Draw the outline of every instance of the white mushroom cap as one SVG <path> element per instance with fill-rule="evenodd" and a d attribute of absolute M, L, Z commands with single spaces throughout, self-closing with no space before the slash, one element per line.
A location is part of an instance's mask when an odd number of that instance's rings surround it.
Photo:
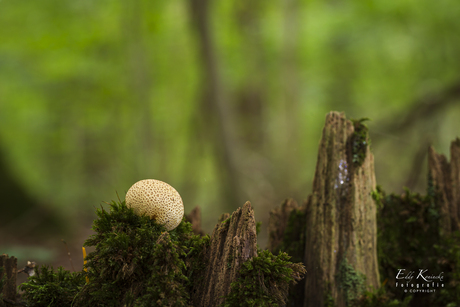
<path fill-rule="evenodd" d="M 140 215 L 144 214 L 157 221 L 157 223 L 164 225 L 168 231 L 172 230 L 180 224 L 184 215 L 184 209 L 183 202 L 180 195 L 173 187 L 166 183 L 158 180 L 151 179 L 147 179 L 136 182 L 128 191 L 126 195 L 125 200 L 127 207 L 132 208 L 136 214 Z"/>

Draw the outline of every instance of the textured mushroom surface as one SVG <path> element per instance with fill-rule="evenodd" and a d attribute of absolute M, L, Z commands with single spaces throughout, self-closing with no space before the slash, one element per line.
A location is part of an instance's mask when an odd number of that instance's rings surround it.
<path fill-rule="evenodd" d="M 172 230 L 180 224 L 184 215 L 184 206 L 180 195 L 172 186 L 162 181 L 151 179 L 147 179 L 136 182 L 128 191 L 125 198 L 126 205 L 134 210 L 135 213 L 140 215 L 144 214 L 157 221 L 157 223 L 164 225 L 168 231 Z"/>

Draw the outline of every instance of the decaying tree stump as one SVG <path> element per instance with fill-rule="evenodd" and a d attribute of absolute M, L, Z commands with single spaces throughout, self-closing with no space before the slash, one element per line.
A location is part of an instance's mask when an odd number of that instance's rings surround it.
<path fill-rule="evenodd" d="M 202 280 L 201 284 L 196 286 L 197 291 L 193 296 L 194 306 L 220 306 L 224 301 L 224 296 L 228 295 L 230 291 L 230 285 L 238 278 L 238 272 L 241 267 L 242 263 L 253 257 L 257 256 L 257 244 L 256 227 L 253 210 L 250 203 L 246 202 L 243 208 L 238 208 L 232 215 L 226 214 L 222 216 L 219 222 L 214 229 L 210 239 L 210 245 L 205 255 L 208 264 L 202 274 Z"/>
<path fill-rule="evenodd" d="M 456 230 L 460 230 L 460 139 L 458 138 L 452 142 L 450 149 L 451 159 L 450 164 L 444 155 L 436 153 L 433 147 L 429 147 L 428 158 L 430 185 L 434 189 L 436 204 L 439 209 L 441 214 L 440 221 L 440 231 L 442 235 L 447 235 Z"/>
<path fill-rule="evenodd" d="M 285 241 L 285 233 L 287 229 L 288 225 L 289 218 L 293 210 L 299 209 L 297 202 L 293 199 L 286 199 L 280 207 L 274 209 L 270 212 L 269 225 L 269 237 L 268 250 L 273 252 L 279 250 Z"/>
<path fill-rule="evenodd" d="M 360 122 L 352 122 L 346 119 L 343 113 L 332 112 L 327 115 L 319 150 L 312 197 L 307 205 L 307 219 L 305 261 L 308 276 L 306 280 L 304 306 L 324 306 L 326 300 L 334 300 L 334 306 L 347 306 L 350 301 L 360 295 L 366 286 L 379 287 L 379 279 L 377 249 L 376 206 L 371 194 L 376 187 L 373 156 L 369 150 L 367 130 Z"/>
<path fill-rule="evenodd" d="M 371 194 L 376 188 L 373 159 L 368 146 L 367 128 L 359 121 L 352 122 L 346 119 L 343 113 L 332 112 L 327 115 L 319 150 L 316 171 L 313 186 L 313 193 L 301 208 L 285 203 L 282 208 L 271 212 L 270 237 L 270 249 L 280 245 L 280 238 L 290 229 L 289 240 L 305 240 L 303 261 L 308 273 L 303 291 L 303 306 L 323 306 L 330 304 L 337 306 L 345 306 L 360 296 L 367 286 L 379 287 L 379 278 L 377 252 L 376 206 Z M 305 218 L 305 227 L 288 227 L 288 223 L 298 223 Z M 306 235 L 304 236 L 291 234 L 296 229 Z M 303 217 L 297 215 L 304 212 Z M 297 212 L 296 218 L 292 212 Z"/>
<path fill-rule="evenodd" d="M 273 209 L 270 213 L 268 229 L 269 231 L 269 239 L 268 250 L 275 254 L 282 250 L 292 257 L 291 261 L 295 263 L 299 262 L 304 263 L 305 253 L 306 212 L 306 203 L 300 207 L 294 199 L 286 199 L 280 207 Z M 305 277 L 292 287 L 289 294 L 289 306 L 302 306 L 304 298 Z"/>
<path fill-rule="evenodd" d="M 0 302 L 0 306 L 9 306 L 5 303 L 16 303 L 16 294 L 17 294 L 16 290 L 17 268 L 17 258 L 12 256 L 10 257 L 6 254 L 2 254 L 0 257 L 0 281 L 5 278 L 2 291 L 1 292 L 3 295 L 2 299 Z"/>

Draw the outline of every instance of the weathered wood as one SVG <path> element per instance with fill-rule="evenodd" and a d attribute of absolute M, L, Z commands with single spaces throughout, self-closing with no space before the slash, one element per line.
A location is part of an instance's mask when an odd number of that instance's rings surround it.
<path fill-rule="evenodd" d="M 195 287 L 196 291 L 193 296 L 193 306 L 220 306 L 224 301 L 223 297 L 229 294 L 231 283 L 235 281 L 238 277 L 238 272 L 241 267 L 242 263 L 253 257 L 257 256 L 257 246 L 256 227 L 253 210 L 250 203 L 246 202 L 243 208 L 238 208 L 229 218 L 229 214 L 220 216 L 222 220 L 217 224 L 214 229 L 210 239 L 210 245 L 205 254 L 207 264 L 202 274 L 202 280 L 200 284 Z"/>
<path fill-rule="evenodd" d="M 281 206 L 274 209 L 270 212 L 268 227 L 269 235 L 268 249 L 272 252 L 279 250 L 283 242 L 284 238 L 285 231 L 288 225 L 289 217 L 292 211 L 299 208 L 297 202 L 293 199 L 286 199 Z"/>
<path fill-rule="evenodd" d="M 268 250 L 274 254 L 278 254 L 280 251 L 285 252 L 292 257 L 291 261 L 295 263 L 298 262 L 304 263 L 305 247 L 305 230 L 306 210 L 307 202 L 300 207 L 294 199 L 286 199 L 281 206 L 272 210 L 270 214 L 268 226 L 269 234 Z M 302 278 L 299 282 L 290 289 L 288 306 L 294 307 L 303 305 L 305 285 L 305 278 Z"/>
<path fill-rule="evenodd" d="M 428 154 L 428 160 L 430 185 L 434 190 L 436 204 L 440 212 L 440 231 L 442 235 L 447 235 L 456 230 L 460 230 L 460 139 L 458 138 L 451 143 L 450 154 L 451 152 L 451 159 L 450 163 L 444 155 L 436 153 L 433 147 L 429 147 Z"/>
<path fill-rule="evenodd" d="M 327 301 L 334 300 L 334 306 L 346 306 L 350 301 L 358 296 L 365 286 L 379 287 L 379 277 L 376 246 L 377 240 L 376 217 L 376 206 L 370 193 L 376 189 L 373 161 L 373 157 L 367 145 L 367 133 L 363 136 L 361 132 L 355 130 L 363 128 L 360 123 L 354 124 L 341 113 L 332 112 L 327 115 L 320 145 L 312 195 L 307 208 L 305 263 L 308 274 L 305 285 L 304 306 L 324 306 Z M 354 280 L 350 284 L 350 278 Z"/>
<path fill-rule="evenodd" d="M 192 229 L 195 234 L 204 235 L 205 235 L 205 232 L 202 230 L 201 225 L 201 211 L 200 207 L 196 206 L 187 216 L 186 214 L 186 220 L 192 224 Z"/>
<path fill-rule="evenodd" d="M 17 268 L 17 259 L 13 256 L 10 257 L 6 254 L 2 254 L 0 257 L 0 268 L 2 268 L 0 271 L 0 281 L 5 277 L 5 282 L 2 289 L 3 299 L 8 302 L 16 302 L 16 294 L 17 294 L 16 290 Z M 0 302 L 0 306 L 6 306 L 3 301 Z"/>

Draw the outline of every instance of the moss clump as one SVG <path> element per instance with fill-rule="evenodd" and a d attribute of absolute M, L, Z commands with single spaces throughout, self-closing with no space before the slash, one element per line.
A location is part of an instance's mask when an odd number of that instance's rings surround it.
<path fill-rule="evenodd" d="M 305 210 L 299 209 L 295 209 L 290 212 L 286 228 L 283 235 L 283 240 L 280 245 L 276 252 L 280 251 L 285 252 L 292 257 L 292 262 L 303 262 L 304 260 L 306 227 L 306 215 Z"/>
<path fill-rule="evenodd" d="M 87 256 L 87 263 L 89 283 L 85 285 L 75 300 L 75 306 L 189 306 L 189 294 L 193 286 L 194 272 L 200 269 L 200 257 L 196 257 L 207 243 L 210 238 L 193 235 L 190 223 L 183 221 L 174 231 L 166 232 L 165 228 L 146 216 L 138 216 L 123 203 L 117 203 L 113 202 L 110 206 L 110 213 L 102 208 L 97 210 L 98 219 L 94 221 L 93 229 L 96 233 L 85 242 L 85 246 L 94 246 L 96 250 Z"/>
<path fill-rule="evenodd" d="M 28 281 L 20 285 L 20 289 L 24 292 L 22 298 L 27 304 L 27 306 L 70 306 L 78 292 L 82 289 L 85 283 L 85 276 L 82 272 L 71 273 L 60 266 L 55 272 L 52 267 L 43 266 L 39 269 L 37 266 L 35 269 L 35 275 L 28 278 Z"/>
<path fill-rule="evenodd" d="M 305 208 L 296 209 L 296 208 L 290 212 L 286 226 L 283 235 L 283 239 L 279 245 L 271 252 L 275 253 L 284 252 L 291 256 L 291 261 L 295 263 L 304 262 L 305 252 L 306 221 L 306 217 Z M 305 284 L 305 279 L 301 279 L 299 283 L 289 289 L 289 306 L 295 306 L 303 304 L 303 296 Z"/>
<path fill-rule="evenodd" d="M 406 306 L 412 300 L 412 306 L 422 299 L 428 306 L 455 306 L 460 300 L 460 233 L 456 232 L 450 235 L 441 235 L 439 231 L 439 211 L 436 205 L 436 193 L 430 179 L 426 196 L 410 192 L 407 188 L 404 194 L 400 195 L 391 194 L 387 195 L 379 186 L 372 195 L 378 206 L 377 222 L 378 226 L 378 256 L 380 273 L 382 280 L 388 280 L 388 287 L 383 296 L 380 292 L 368 294 L 367 301 L 363 298 L 361 306 L 396 306 L 396 302 L 402 306 Z M 394 287 L 399 269 L 418 272 L 421 268 L 426 269 L 435 276 L 443 272 L 445 286 L 432 293 L 416 293 L 412 295 Z M 387 298 L 385 303 L 379 302 L 377 298 Z M 371 304 L 372 300 L 376 304 Z"/>
<path fill-rule="evenodd" d="M 357 272 L 348 262 L 347 258 L 343 258 L 340 264 L 337 279 L 342 290 L 346 304 L 346 306 L 350 306 L 354 302 L 364 293 L 365 289 L 365 282 L 366 278 L 364 274 Z"/>
<path fill-rule="evenodd" d="M 326 290 L 324 292 L 324 307 L 333 307 L 335 306 L 335 302 L 333 297 L 332 294 L 331 288 L 331 284 L 328 282 L 325 287 Z"/>
<path fill-rule="evenodd" d="M 354 132 L 351 139 L 352 153 L 352 162 L 355 167 L 360 167 L 366 158 L 367 148 L 370 144 L 368 136 L 368 127 L 362 122 L 368 121 L 368 118 L 364 118 L 357 120 L 352 120 L 354 127 Z"/>
<path fill-rule="evenodd" d="M 373 197 L 377 204 L 379 209 L 377 214 L 378 234 L 378 255 L 380 272 L 383 280 L 389 278 L 389 285 L 394 285 L 397 270 L 403 268 L 409 270 L 417 270 L 420 268 L 429 268 L 431 272 L 435 270 L 439 267 L 437 264 L 438 259 L 432 248 L 434 244 L 438 244 L 440 240 L 438 229 L 439 214 L 435 207 L 431 195 L 423 196 L 419 194 L 413 193 L 406 189 L 404 195 L 386 195 L 384 191 L 378 186 L 376 191 L 373 193 Z M 405 297 L 401 296 L 398 298 L 402 299 Z"/>
<path fill-rule="evenodd" d="M 436 252 L 439 256 L 438 261 L 441 265 L 441 271 L 445 273 L 446 277 L 446 287 L 441 289 L 439 293 L 435 296 L 431 306 L 457 306 L 460 301 L 460 232 L 456 231 L 451 235 L 441 240 L 440 244 L 435 244 L 434 247 Z"/>
<path fill-rule="evenodd" d="M 280 253 L 276 256 L 267 250 L 259 251 L 258 256 L 252 258 L 242 264 L 237 281 L 231 284 L 231 291 L 225 300 L 224 306 L 228 307 L 243 306 L 285 306 L 287 301 L 289 284 L 294 284 L 299 280 L 306 271 L 302 264 L 295 264 L 289 261 L 290 257 L 285 253 Z"/>

